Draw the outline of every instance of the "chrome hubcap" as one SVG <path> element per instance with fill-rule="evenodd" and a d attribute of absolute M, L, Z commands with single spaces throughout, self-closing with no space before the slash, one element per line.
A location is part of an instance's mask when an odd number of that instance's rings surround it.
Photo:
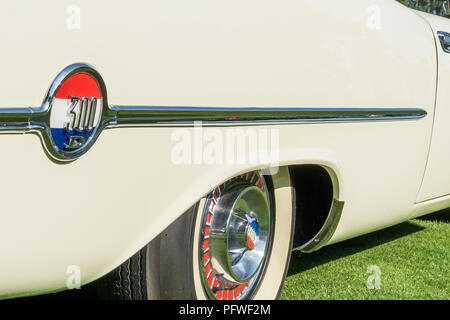
<path fill-rule="evenodd" d="M 255 279 L 259 273 L 267 255 L 272 219 L 267 188 L 263 179 L 259 174 L 254 173 L 245 176 L 246 180 L 238 179 L 220 187 L 213 191 L 207 202 L 202 227 L 202 240 L 201 247 L 203 258 L 200 262 L 204 270 L 203 281 L 209 296 L 219 298 L 226 294 L 230 297 L 230 289 L 232 298 L 244 298 L 255 284 Z"/>
<path fill-rule="evenodd" d="M 229 282 L 244 283 L 253 277 L 258 270 L 265 255 L 266 244 L 270 220 L 270 211 L 268 202 L 263 191 L 256 186 L 249 186 L 245 188 L 237 188 L 224 193 L 217 203 L 217 208 L 211 223 L 211 252 L 212 264 L 225 280 Z"/>

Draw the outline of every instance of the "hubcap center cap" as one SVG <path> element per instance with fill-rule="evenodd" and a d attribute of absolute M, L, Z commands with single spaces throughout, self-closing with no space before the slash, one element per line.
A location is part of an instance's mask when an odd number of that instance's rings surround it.
<path fill-rule="evenodd" d="M 255 246 L 259 239 L 260 230 L 259 225 L 256 219 L 253 219 L 252 221 L 248 223 L 247 228 L 247 235 L 246 240 L 247 248 L 251 250 L 254 249 Z"/>

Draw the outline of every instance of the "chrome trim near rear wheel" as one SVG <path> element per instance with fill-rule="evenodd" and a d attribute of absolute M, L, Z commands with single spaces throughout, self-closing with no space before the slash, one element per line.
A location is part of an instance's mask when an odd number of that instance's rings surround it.
<path fill-rule="evenodd" d="M 322 227 L 316 235 L 310 240 L 304 244 L 298 247 L 294 248 L 293 247 L 293 251 L 301 251 L 306 253 L 318 250 L 323 246 L 330 240 L 334 233 L 337 227 L 340 220 L 344 205 L 344 202 L 336 199 L 333 199 L 329 214 L 325 222 Z"/>

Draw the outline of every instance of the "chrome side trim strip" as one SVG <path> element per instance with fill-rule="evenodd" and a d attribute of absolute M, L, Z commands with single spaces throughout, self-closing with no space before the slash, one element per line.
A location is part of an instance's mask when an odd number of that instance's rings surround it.
<path fill-rule="evenodd" d="M 311 240 L 304 244 L 300 246 L 293 249 L 293 251 L 301 251 L 306 253 L 318 250 L 323 246 L 330 240 L 334 233 L 337 227 L 341 217 L 344 205 L 344 202 L 333 199 L 332 205 L 330 211 L 326 220 L 324 224 L 320 230 Z"/>
<path fill-rule="evenodd" d="M 424 117 L 428 114 L 425 110 L 417 108 L 273 108 L 236 108 L 202 107 L 168 107 L 146 106 L 111 106 L 110 108 L 116 115 L 115 121 L 109 125 L 116 126 L 147 126 L 170 125 L 193 125 L 194 122 L 201 121 L 203 125 L 270 125 L 321 122 L 326 122 L 392 120 L 404 120 L 419 119 Z"/>
<path fill-rule="evenodd" d="M 205 107 L 179 107 L 135 106 L 109 106 L 109 121 L 105 122 L 105 127 L 128 126 L 192 125 L 199 120 L 205 125 L 271 125 L 320 122 L 342 122 L 404 120 L 411 120 L 424 118 L 427 114 L 425 110 L 417 108 L 227 108 Z M 7 131 L 21 133 L 29 131 L 37 127 L 32 124 L 39 124 L 47 115 L 47 110 L 40 108 L 0 108 L 0 133 Z"/>
<path fill-rule="evenodd" d="M 100 123 L 95 133 L 90 139 L 89 144 L 76 152 L 66 152 L 62 155 L 58 152 L 52 139 L 50 124 L 50 116 L 52 100 L 50 95 L 40 108 L 0 108 L 0 133 L 13 134 L 31 133 L 38 134 L 41 138 L 46 150 L 53 160 L 60 162 L 72 161 L 84 154 L 95 141 L 104 129 L 120 127 L 193 126 L 200 121 L 203 126 L 232 126 L 255 125 L 273 125 L 311 123 L 345 122 L 414 120 L 423 118 L 428 114 L 425 110 L 417 108 L 272 108 L 238 108 L 192 107 L 122 106 L 110 106 L 104 104 Z"/>
<path fill-rule="evenodd" d="M 442 31 L 437 31 L 437 35 L 440 41 L 443 51 L 447 53 L 450 53 L 450 33 L 449 33 Z"/>
<path fill-rule="evenodd" d="M 199 121 L 205 126 L 271 125 L 302 123 L 383 120 L 408 120 L 424 118 L 427 114 L 425 110 L 416 108 L 277 108 L 273 107 L 265 108 L 181 107 L 155 106 L 110 106 L 108 103 L 106 86 L 99 72 L 89 65 L 84 63 L 74 63 L 61 70 L 51 84 L 40 107 L 34 108 L 0 108 L 0 133 L 31 133 L 39 135 L 49 158 L 56 162 L 69 162 L 75 160 L 87 152 L 105 128 L 140 126 L 195 126 Z M 95 92 L 95 98 L 101 97 L 101 107 L 95 103 L 96 108 L 100 108 L 99 116 L 86 120 L 88 110 L 88 106 L 84 104 L 74 112 L 69 108 L 65 111 L 70 113 L 70 118 L 75 122 L 67 124 L 64 114 L 52 117 L 54 104 L 56 95 L 63 84 L 75 79 L 80 73 L 92 81 L 97 83 L 99 92 Z M 79 94 L 86 95 L 83 90 L 75 86 L 72 93 L 64 95 L 70 104 Z M 75 119 L 77 112 L 79 118 Z M 94 126 L 92 119 L 96 122 Z"/>
<path fill-rule="evenodd" d="M 30 108 L 9 108 L 5 109 L 0 107 L 0 132 L 5 131 L 12 133 L 16 132 L 18 133 L 22 133 L 30 130 L 30 123 L 32 115 L 35 111 L 34 109 Z"/>

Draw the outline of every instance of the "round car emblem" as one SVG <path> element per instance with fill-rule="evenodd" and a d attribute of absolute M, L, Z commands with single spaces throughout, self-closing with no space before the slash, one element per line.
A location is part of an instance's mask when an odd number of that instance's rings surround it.
<path fill-rule="evenodd" d="M 106 91 L 104 83 L 99 73 L 89 65 L 83 64 L 74 64 L 61 71 L 51 85 L 43 106 L 48 113 L 46 135 L 43 136 L 46 143 L 46 147 L 50 154 L 58 160 L 69 161 L 77 158 L 86 152 L 93 143 L 97 137 L 102 125 L 103 113 L 107 112 L 107 106 Z"/>
<path fill-rule="evenodd" d="M 247 245 L 249 249 L 253 249 L 259 239 L 259 225 L 257 221 L 255 219 L 248 224 L 247 231 Z"/>

